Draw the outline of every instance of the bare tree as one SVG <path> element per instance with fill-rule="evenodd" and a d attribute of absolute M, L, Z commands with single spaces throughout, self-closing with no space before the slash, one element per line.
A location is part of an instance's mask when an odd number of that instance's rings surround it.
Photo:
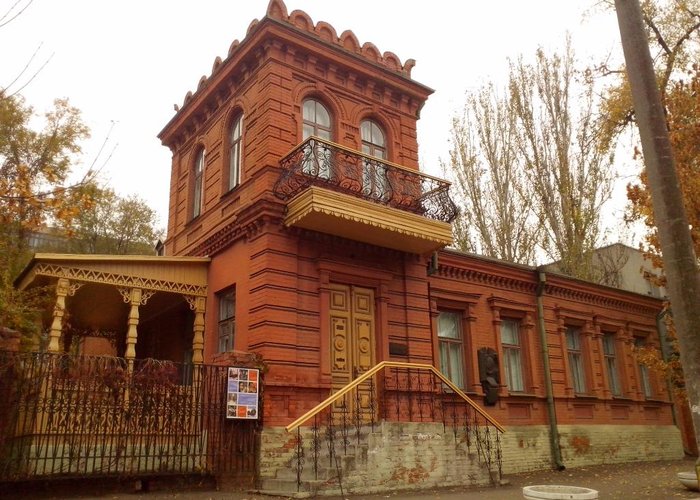
<path fill-rule="evenodd" d="M 508 99 L 501 97 L 493 84 L 489 84 L 474 94 L 468 96 L 463 115 L 453 119 L 450 141 L 451 145 L 449 166 L 443 163 L 443 169 L 453 181 L 462 203 L 462 213 L 454 225 L 457 246 L 464 250 L 523 264 L 533 264 L 539 235 L 539 225 L 534 217 L 532 199 L 527 193 L 524 173 L 513 147 L 515 135 L 515 122 L 510 112 Z"/>
<path fill-rule="evenodd" d="M 568 38 L 563 53 L 549 56 L 541 49 L 537 52 L 535 65 L 525 64 L 521 58 L 511 65 L 509 86 L 512 113 L 516 116 L 517 132 L 514 142 L 535 201 L 535 213 L 543 225 L 542 249 L 550 260 L 558 261 L 562 272 L 583 279 L 595 280 L 592 250 L 599 244 L 602 234 L 602 206 L 611 197 L 614 174 L 612 166 L 614 157 L 611 143 L 601 132 L 594 81 L 587 71 L 577 71 L 571 42 Z"/>

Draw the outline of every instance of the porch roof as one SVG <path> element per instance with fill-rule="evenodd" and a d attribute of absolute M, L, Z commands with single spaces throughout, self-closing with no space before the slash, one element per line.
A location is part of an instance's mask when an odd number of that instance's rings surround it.
<path fill-rule="evenodd" d="M 137 255 L 94 255 L 39 253 L 34 255 L 30 261 L 20 273 L 14 282 L 15 287 L 21 290 L 27 288 L 37 281 L 46 281 L 46 278 L 65 278 L 76 281 L 108 284 L 117 286 L 183 293 L 189 295 L 206 296 L 208 265 L 211 259 L 207 257 L 172 257 Z"/>

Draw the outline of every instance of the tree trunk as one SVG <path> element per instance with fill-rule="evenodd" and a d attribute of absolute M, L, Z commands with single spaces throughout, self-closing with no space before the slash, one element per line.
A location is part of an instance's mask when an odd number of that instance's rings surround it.
<path fill-rule="evenodd" d="M 660 94 L 656 81 L 651 57 L 638 0 L 614 0 L 636 117 L 638 124 L 651 195 L 654 215 L 657 225 L 668 291 L 679 341 L 681 362 L 686 376 L 685 382 L 697 441 L 700 436 L 700 327 L 700 278 L 674 161 Z M 700 478 L 700 458 L 696 463 L 696 472 Z"/>

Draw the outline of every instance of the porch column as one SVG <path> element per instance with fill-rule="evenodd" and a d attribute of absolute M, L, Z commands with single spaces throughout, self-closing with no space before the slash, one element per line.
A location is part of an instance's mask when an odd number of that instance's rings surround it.
<path fill-rule="evenodd" d="M 65 311 L 65 302 L 70 290 L 70 281 L 65 278 L 59 278 L 56 287 L 56 301 L 53 312 L 53 318 L 49 334 L 48 352 L 60 352 L 60 339 L 62 331 L 62 322 Z"/>
<path fill-rule="evenodd" d="M 204 316 L 206 305 L 206 297 L 196 297 L 194 300 L 192 309 L 194 310 L 195 314 L 193 329 L 192 354 L 192 360 L 193 364 L 203 364 L 204 333 L 205 325 Z"/>
<path fill-rule="evenodd" d="M 128 317 L 128 326 L 126 340 L 125 358 L 130 361 L 135 359 L 135 346 L 137 342 L 137 328 L 139 321 L 139 309 L 142 299 L 142 290 L 139 288 L 131 288 L 128 292 L 127 290 L 128 295 L 124 294 L 124 301 L 130 304 L 130 311 Z"/>

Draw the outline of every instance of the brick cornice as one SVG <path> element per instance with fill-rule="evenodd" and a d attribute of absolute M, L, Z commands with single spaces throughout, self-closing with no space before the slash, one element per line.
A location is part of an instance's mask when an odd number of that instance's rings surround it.
<path fill-rule="evenodd" d="M 282 225 L 283 206 L 278 202 L 267 200 L 260 200 L 243 209 L 234 220 L 223 226 L 187 253 L 187 255 L 200 256 L 212 256 L 224 250 L 239 239 L 244 238 L 250 239 L 260 232 L 265 225 L 272 223 Z"/>

